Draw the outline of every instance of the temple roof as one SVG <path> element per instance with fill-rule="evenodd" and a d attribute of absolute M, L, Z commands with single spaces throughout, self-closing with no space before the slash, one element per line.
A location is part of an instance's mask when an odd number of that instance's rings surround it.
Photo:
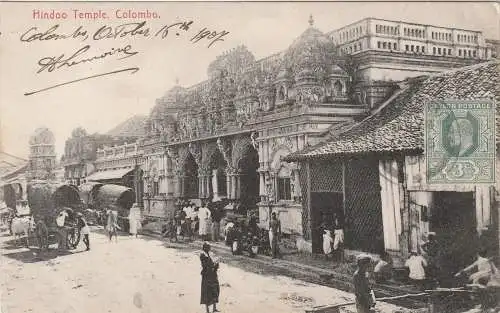
<path fill-rule="evenodd" d="M 43 144 L 54 144 L 55 142 L 55 138 L 53 134 L 48 128 L 45 127 L 41 127 L 36 129 L 33 135 L 31 136 L 29 141 L 30 145 Z"/>
<path fill-rule="evenodd" d="M 284 55 L 282 67 L 289 69 L 295 74 L 303 70 L 304 68 L 316 71 L 320 69 L 326 72 L 330 71 L 332 63 L 334 62 L 336 50 L 334 44 L 328 36 L 313 26 L 312 17 L 309 22 L 310 26 L 297 38 L 293 42 L 286 51 Z"/>
<path fill-rule="evenodd" d="M 454 99 L 458 100 L 495 99 L 497 103 L 500 99 L 499 72 L 499 61 L 495 60 L 434 75 L 410 79 L 407 86 L 397 92 L 382 110 L 376 112 L 362 121 L 343 131 L 330 140 L 291 154 L 284 159 L 288 161 L 297 161 L 311 159 L 327 158 L 336 156 L 370 153 L 422 152 L 424 147 L 424 104 L 430 100 Z M 496 134 L 497 145 L 500 137 L 500 107 L 497 105 Z"/>
<path fill-rule="evenodd" d="M 146 117 L 142 115 L 135 115 L 119 124 L 106 133 L 106 135 L 117 137 L 140 137 L 144 135 L 144 124 Z"/>

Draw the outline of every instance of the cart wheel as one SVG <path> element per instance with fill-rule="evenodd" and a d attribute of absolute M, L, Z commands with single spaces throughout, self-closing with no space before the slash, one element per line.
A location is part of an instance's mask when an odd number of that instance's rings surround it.
<path fill-rule="evenodd" d="M 75 227 L 68 230 L 67 237 L 67 245 L 69 249 L 75 249 L 78 245 L 80 240 L 81 234 L 80 229 L 81 228 Z"/>

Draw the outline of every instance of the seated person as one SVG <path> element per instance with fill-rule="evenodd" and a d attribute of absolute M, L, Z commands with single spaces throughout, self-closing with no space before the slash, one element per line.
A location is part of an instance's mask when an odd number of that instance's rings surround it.
<path fill-rule="evenodd" d="M 405 261 L 405 266 L 409 268 L 409 277 L 413 284 L 421 290 L 425 289 L 426 275 L 425 269 L 428 265 L 424 257 L 416 251 L 412 251 L 409 259 Z"/>
<path fill-rule="evenodd" d="M 486 257 L 487 253 L 486 249 L 481 249 L 477 254 L 477 260 L 470 265 L 456 273 L 455 276 L 457 277 L 463 274 L 467 274 L 468 273 L 473 272 L 469 277 L 470 282 L 475 285 L 482 285 L 486 286 L 493 272 L 493 268 L 491 264 L 491 260 Z"/>

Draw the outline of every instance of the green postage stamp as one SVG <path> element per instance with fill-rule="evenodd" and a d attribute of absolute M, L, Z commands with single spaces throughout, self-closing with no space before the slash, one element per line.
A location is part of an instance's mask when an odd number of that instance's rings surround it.
<path fill-rule="evenodd" d="M 425 125 L 424 129 L 427 178 L 427 184 L 479 184 L 495 182 L 495 149 L 496 145 L 495 132 L 495 101 L 487 100 L 450 100 L 434 101 L 427 104 L 425 108 Z"/>

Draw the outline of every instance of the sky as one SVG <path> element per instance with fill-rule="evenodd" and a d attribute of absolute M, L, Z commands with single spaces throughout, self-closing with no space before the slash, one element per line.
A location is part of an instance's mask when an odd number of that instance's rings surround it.
<path fill-rule="evenodd" d="M 208 65 L 219 55 L 239 45 L 245 45 L 258 59 L 285 50 L 308 26 L 309 15 L 313 16 L 315 27 L 325 32 L 333 30 L 367 17 L 371 17 L 483 31 L 486 38 L 500 39 L 498 19 L 500 11 L 497 3 L 473 3 L 329 2 L 272 3 L 254 2 L 228 2 L 194 3 L 168 2 L 126 3 L 122 2 L 84 3 L 13 3 L 1 2 L 0 7 L 0 150 L 21 157 L 28 157 L 28 140 L 37 127 L 48 127 L 55 135 L 58 159 L 64 151 L 64 144 L 74 128 L 83 127 L 90 133 L 104 133 L 136 114 L 148 114 L 158 98 L 175 85 L 176 81 L 186 87 L 205 80 Z M 126 11 L 130 10 L 156 12 L 159 18 L 145 20 L 150 30 L 150 37 L 130 36 L 114 39 L 93 40 L 92 35 L 102 26 L 111 26 L 115 31 L 120 24 L 140 22 L 144 19 L 118 19 L 115 15 L 117 10 Z M 50 58 L 56 59 L 64 53 L 60 63 L 87 45 L 89 49 L 71 59 L 76 61 L 114 51 L 104 58 L 49 70 L 49 65 L 44 69 L 38 63 L 50 65 Z M 75 38 L 39 40 L 30 35 L 45 32 L 58 25 L 50 34 L 72 35 L 79 26 L 90 36 L 85 41 L 83 36 Z M 30 95 L 24 94 L 51 86 L 86 77 L 120 70 L 126 68 L 139 68 L 137 72 L 127 71 L 77 82 Z M 210 41 L 206 37 L 195 43 L 189 40 L 204 28 L 219 34 L 224 31 L 229 32 L 208 48 Z M 152 36 L 165 25 L 191 21 L 188 29 L 173 28 L 164 39 Z M 43 12 L 66 12 L 67 19 L 33 19 L 36 10 Z M 79 13 L 107 13 L 108 19 L 74 19 L 75 9 Z M 121 59 L 125 54 L 123 49 L 133 56 Z"/>

